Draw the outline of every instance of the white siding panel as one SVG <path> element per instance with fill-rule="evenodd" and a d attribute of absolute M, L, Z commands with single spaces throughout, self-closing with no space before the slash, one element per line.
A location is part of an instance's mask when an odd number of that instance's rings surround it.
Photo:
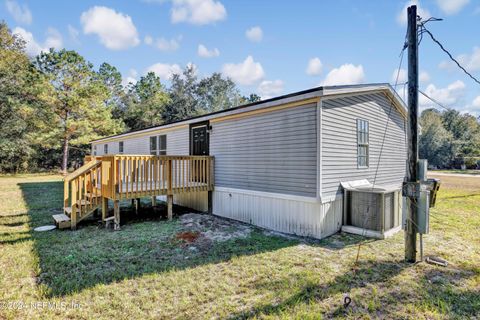
<path fill-rule="evenodd" d="M 405 120 L 398 111 L 383 94 L 370 94 L 324 100 L 322 112 L 322 135 L 321 139 L 322 149 L 321 185 L 322 197 L 330 197 L 341 192 L 340 182 L 349 180 L 366 179 L 379 185 L 401 185 L 405 174 L 406 158 L 405 125 Z M 357 141 L 356 122 L 358 118 L 369 120 L 369 167 L 365 169 L 357 168 Z"/>
<path fill-rule="evenodd" d="M 278 194 L 274 196 L 248 190 L 233 189 L 220 187 L 215 189 L 213 193 L 213 214 L 224 217 L 252 224 L 264 228 L 285 233 L 311 237 L 320 239 L 326 237 L 339 231 L 342 223 L 342 208 L 343 204 L 342 197 L 338 197 L 334 200 L 323 204 L 317 201 L 313 198 L 309 200 L 296 199 L 287 195 Z"/>

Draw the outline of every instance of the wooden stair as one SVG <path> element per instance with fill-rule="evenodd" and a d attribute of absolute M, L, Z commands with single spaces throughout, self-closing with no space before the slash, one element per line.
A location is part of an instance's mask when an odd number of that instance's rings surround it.
<path fill-rule="evenodd" d="M 70 217 L 65 214 L 57 214 L 52 216 L 58 229 L 63 229 L 72 227 L 71 226 L 71 222 Z"/>
<path fill-rule="evenodd" d="M 55 223 L 59 229 L 71 228 L 73 231 L 79 222 L 93 214 L 97 209 L 101 208 L 102 200 L 101 190 L 97 187 L 101 177 L 101 160 L 92 159 L 83 166 L 64 178 L 64 214 L 52 215 Z"/>

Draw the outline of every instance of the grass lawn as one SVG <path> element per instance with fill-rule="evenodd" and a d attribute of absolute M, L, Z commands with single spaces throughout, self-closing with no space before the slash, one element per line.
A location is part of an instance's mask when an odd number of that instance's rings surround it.
<path fill-rule="evenodd" d="M 170 222 L 157 218 L 126 222 L 119 233 L 99 228 L 95 222 L 85 224 L 76 231 L 32 232 L 34 227 L 51 223 L 51 214 L 61 211 L 63 188 L 60 176 L 38 175 L 0 177 L 0 319 L 68 318 L 73 319 L 154 319 L 253 318 L 317 319 L 334 317 L 351 319 L 366 318 L 459 319 L 480 318 L 480 179 L 468 177 L 441 177 L 443 184 L 431 217 L 431 233 L 424 237 L 426 255 L 436 255 L 451 262 L 447 268 L 420 263 L 414 265 L 404 263 L 403 232 L 382 242 L 344 234 L 338 234 L 319 242 L 281 237 L 253 228 L 247 237 L 212 243 L 200 251 L 175 237 L 182 227 L 179 218 Z M 359 242 L 362 244 L 356 276 L 352 270 Z M 348 292 L 353 301 L 347 309 L 343 308 L 343 298 Z"/>

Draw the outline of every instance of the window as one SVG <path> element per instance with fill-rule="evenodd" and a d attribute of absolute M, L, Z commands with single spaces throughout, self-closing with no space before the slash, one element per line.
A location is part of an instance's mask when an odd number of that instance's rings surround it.
<path fill-rule="evenodd" d="M 95 145 L 93 149 L 94 149 L 93 154 L 95 157 L 97 154 L 97 145 Z"/>
<path fill-rule="evenodd" d="M 124 143 L 125 142 L 121 141 L 119 143 L 119 154 L 123 154 L 124 152 Z"/>
<path fill-rule="evenodd" d="M 157 138 L 159 138 L 159 155 L 166 155 L 167 153 L 167 136 L 165 135 L 161 135 Z"/>
<path fill-rule="evenodd" d="M 104 154 L 108 154 L 108 144 L 105 144 L 104 147 Z"/>
<path fill-rule="evenodd" d="M 162 135 L 158 136 L 154 136 L 150 137 L 150 154 L 153 155 L 166 155 L 167 143 L 166 135 Z"/>
<path fill-rule="evenodd" d="M 152 155 L 156 155 L 157 153 L 158 147 L 157 142 L 157 138 L 156 136 L 152 136 L 151 138 L 150 136 L 150 154 Z"/>
<path fill-rule="evenodd" d="M 367 168 L 369 165 L 369 124 L 367 120 L 357 119 L 357 146 L 358 144 L 357 153 L 357 164 L 359 168 Z"/>

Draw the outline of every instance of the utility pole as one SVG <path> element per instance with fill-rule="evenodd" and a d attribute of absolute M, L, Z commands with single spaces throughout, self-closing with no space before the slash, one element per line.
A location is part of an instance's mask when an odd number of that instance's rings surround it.
<path fill-rule="evenodd" d="M 417 249 L 416 251 L 417 234 L 418 230 L 416 224 L 417 218 L 417 214 L 415 194 L 417 192 L 418 178 L 417 166 L 418 160 L 418 126 L 417 122 L 418 118 L 418 50 L 417 27 L 417 6 L 413 5 L 408 8 L 408 103 L 409 110 L 408 115 L 407 135 L 408 139 L 408 150 L 406 186 L 410 191 L 407 195 L 406 208 L 405 249 L 405 258 L 407 262 L 416 262 Z"/>

